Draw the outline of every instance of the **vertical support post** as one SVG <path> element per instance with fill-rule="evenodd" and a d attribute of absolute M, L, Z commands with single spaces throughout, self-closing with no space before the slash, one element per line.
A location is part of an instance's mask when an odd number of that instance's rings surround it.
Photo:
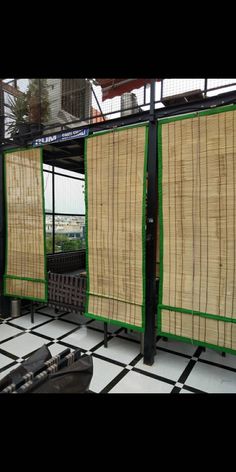
<path fill-rule="evenodd" d="M 163 93 L 164 79 L 161 79 L 161 86 L 160 101 L 162 102 L 163 97 Z"/>
<path fill-rule="evenodd" d="M 155 81 L 154 78 L 151 82 L 149 130 L 148 157 L 148 181 L 147 204 L 146 238 L 146 315 L 144 341 L 144 364 L 151 365 L 153 364 L 156 351 L 156 318 L 157 302 L 156 279 L 156 250 L 157 228 L 157 212 L 158 208 L 157 197 L 157 160 L 156 145 L 157 137 L 155 117 Z"/>
<path fill-rule="evenodd" d="M 52 252 L 54 255 L 55 251 L 55 179 L 54 166 L 52 166 Z"/>
<path fill-rule="evenodd" d="M 104 347 L 107 348 L 107 322 L 104 322 Z"/>
<path fill-rule="evenodd" d="M 31 301 L 31 323 L 34 323 L 34 303 L 35 302 Z"/>
<path fill-rule="evenodd" d="M 207 89 L 208 79 L 204 79 L 204 98 L 206 98 L 207 94 Z"/>

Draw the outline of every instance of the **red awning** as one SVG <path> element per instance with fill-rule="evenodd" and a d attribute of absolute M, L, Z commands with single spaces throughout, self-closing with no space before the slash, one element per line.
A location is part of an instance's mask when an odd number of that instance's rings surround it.
<path fill-rule="evenodd" d="M 145 85 L 150 83 L 152 79 L 128 79 L 122 78 L 116 79 L 118 78 L 114 79 L 95 79 L 97 84 L 101 86 L 102 88 L 102 100 L 110 99 L 116 96 L 120 96 L 124 93 L 132 91 L 134 89 L 139 88 Z"/>

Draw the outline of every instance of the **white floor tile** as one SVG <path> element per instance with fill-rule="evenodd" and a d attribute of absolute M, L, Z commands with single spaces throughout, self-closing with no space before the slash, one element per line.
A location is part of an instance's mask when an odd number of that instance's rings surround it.
<path fill-rule="evenodd" d="M 216 367 L 198 362 L 194 367 L 187 379 L 186 384 L 188 385 L 209 393 L 236 393 L 236 373 L 229 371 Z"/>
<path fill-rule="evenodd" d="M 104 346 L 100 347 L 96 352 L 96 353 L 109 358 L 116 360 L 125 364 L 129 364 L 140 352 L 140 346 L 137 344 L 130 341 L 115 337 L 108 342 L 108 347 L 104 349 Z"/>
<path fill-rule="evenodd" d="M 31 323 L 31 315 L 29 314 L 27 314 L 21 317 L 12 319 L 11 322 L 18 326 L 19 326 L 26 329 L 30 328 L 30 329 L 38 325 L 47 321 L 50 321 L 50 318 L 41 314 L 35 313 L 34 316 L 34 323 Z"/>
<path fill-rule="evenodd" d="M 178 393 L 183 394 L 192 394 L 194 393 L 190 391 L 185 389 L 183 389 Z"/>
<path fill-rule="evenodd" d="M 196 352 L 197 346 L 183 342 L 179 341 L 174 341 L 170 340 L 166 341 L 163 341 L 163 339 L 160 339 L 157 343 L 157 348 L 160 347 L 184 354 L 190 356 L 194 356 L 192 355 Z"/>
<path fill-rule="evenodd" d="M 58 354 L 68 348 L 57 343 L 52 344 L 54 345 L 49 346 L 49 349 L 53 357 L 54 356 Z M 70 349 L 70 351 L 73 351 L 73 349 Z"/>
<path fill-rule="evenodd" d="M 18 357 L 22 357 L 44 345 L 44 344 L 48 344 L 48 341 L 41 338 L 30 333 L 25 333 L 20 336 L 13 339 L 2 344 L 1 345 L 1 349 L 2 349 L 9 352 Z"/>
<path fill-rule="evenodd" d="M 209 361 L 226 366 L 236 369 L 236 355 L 228 354 L 228 352 L 224 358 L 221 354 L 221 352 L 206 348 L 206 352 L 202 352 L 199 358 L 204 360 Z"/>
<path fill-rule="evenodd" d="M 165 351 L 161 351 L 157 349 L 157 355 L 156 353 L 154 364 L 150 366 L 144 364 L 142 358 L 135 366 L 135 367 L 148 372 L 173 380 L 177 381 L 189 362 L 190 359 L 179 356 L 176 354 L 171 354 Z"/>
<path fill-rule="evenodd" d="M 123 370 L 123 368 L 97 358 L 93 357 L 93 375 L 91 383 L 89 389 L 96 393 L 99 393 L 106 386 Z"/>
<path fill-rule="evenodd" d="M 1 369 L 9 364 L 13 362 L 14 361 L 10 358 L 2 354 L 0 354 L 0 369 Z"/>
<path fill-rule="evenodd" d="M 109 393 L 170 393 L 173 388 L 173 385 L 168 384 L 164 382 L 159 381 L 138 373 L 136 372 L 130 371 L 125 377 L 121 379 L 119 383 L 114 387 L 113 387 Z"/>
<path fill-rule="evenodd" d="M 34 332 L 38 332 L 39 333 L 50 337 L 54 339 L 66 334 L 66 333 L 71 331 L 76 328 L 77 328 L 77 325 L 69 323 L 64 322 L 66 321 L 60 320 L 52 320 L 51 322 L 44 325 L 40 327 L 35 329 Z"/>
<path fill-rule="evenodd" d="M 17 368 L 18 366 L 19 368 L 19 364 L 14 364 L 16 365 L 12 366 L 4 371 L 0 373 L 0 379 L 1 379 L 8 375 L 11 371 L 12 370 Z"/>
<path fill-rule="evenodd" d="M 9 326 L 6 324 L 1 324 L 0 327 L 0 341 L 4 341 L 3 340 L 15 335 L 21 333 L 22 331 L 14 327 L 10 326 Z"/>
<path fill-rule="evenodd" d="M 91 330 L 86 328 L 86 326 L 83 326 L 73 333 L 64 338 L 63 337 L 63 342 L 68 343 L 80 348 L 88 350 L 92 349 L 93 347 L 102 341 L 103 341 L 103 334 L 99 332 Z"/>

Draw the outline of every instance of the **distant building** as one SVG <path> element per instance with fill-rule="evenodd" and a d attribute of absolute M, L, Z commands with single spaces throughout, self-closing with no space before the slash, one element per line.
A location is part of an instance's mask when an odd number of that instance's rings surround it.
<path fill-rule="evenodd" d="M 65 235 L 71 239 L 84 239 L 85 235 L 85 221 L 84 217 L 68 216 L 66 216 L 66 218 L 62 216 L 55 216 L 55 234 Z M 51 235 L 52 233 L 52 222 L 47 221 L 46 224 L 46 234 Z"/>
<path fill-rule="evenodd" d="M 9 101 L 10 98 L 16 98 L 22 95 L 24 93 L 17 89 L 17 83 L 16 79 L 14 79 L 9 83 L 4 82 L 3 79 L 0 79 L 0 142 L 1 142 L 6 138 L 10 137 L 10 135 L 7 131 L 8 126 L 13 120 L 9 117 L 7 116 L 10 114 Z"/>

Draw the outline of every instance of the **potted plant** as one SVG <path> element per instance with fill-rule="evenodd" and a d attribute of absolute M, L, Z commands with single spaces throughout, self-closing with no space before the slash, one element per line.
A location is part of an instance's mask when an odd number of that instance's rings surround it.
<path fill-rule="evenodd" d="M 27 98 L 25 94 L 23 94 L 16 97 L 9 97 L 9 104 L 10 112 L 7 117 L 11 119 L 11 123 L 8 126 L 8 131 L 12 137 L 17 137 L 24 134 L 29 133 L 28 107 L 27 102 Z"/>
<path fill-rule="evenodd" d="M 34 134 L 34 132 L 42 131 L 44 123 L 48 121 L 49 117 L 49 104 L 47 84 L 47 79 L 30 79 L 28 89 L 26 93 L 28 110 L 29 121 L 31 130 Z"/>

